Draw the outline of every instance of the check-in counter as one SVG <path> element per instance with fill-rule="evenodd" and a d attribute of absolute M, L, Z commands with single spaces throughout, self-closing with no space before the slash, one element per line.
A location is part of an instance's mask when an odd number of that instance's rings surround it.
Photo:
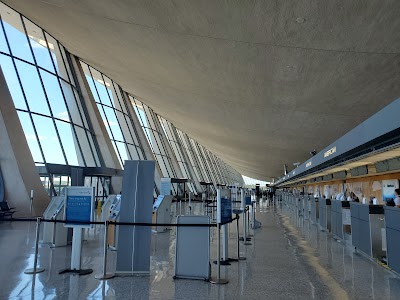
<path fill-rule="evenodd" d="M 310 202 L 310 218 L 313 223 L 317 224 L 319 219 L 319 202 L 318 198 L 315 198 L 311 197 Z"/>
<path fill-rule="evenodd" d="M 319 223 L 321 227 L 322 230 L 327 230 L 328 232 L 331 231 L 331 199 L 319 198 Z"/>
<path fill-rule="evenodd" d="M 385 220 L 386 233 L 387 253 L 387 260 L 388 266 L 396 272 L 400 274 L 400 208 L 394 207 L 384 206 Z"/>
<path fill-rule="evenodd" d="M 332 233 L 338 237 L 344 240 L 349 241 L 351 232 L 351 218 L 350 203 L 349 201 L 331 200 L 331 215 Z"/>
<path fill-rule="evenodd" d="M 351 214 L 352 245 L 359 250 L 371 257 L 382 259 L 385 255 L 385 251 L 383 251 L 382 234 L 384 226 L 384 209 L 382 205 L 369 205 L 356 202 L 350 202 Z"/>

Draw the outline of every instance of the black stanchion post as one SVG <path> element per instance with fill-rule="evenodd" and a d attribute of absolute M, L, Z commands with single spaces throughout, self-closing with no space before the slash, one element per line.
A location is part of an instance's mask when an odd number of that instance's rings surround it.
<path fill-rule="evenodd" d="M 43 272 L 46 269 L 42 268 L 38 268 L 37 266 L 38 248 L 39 241 L 40 227 L 41 219 L 42 218 L 38 217 L 36 223 L 36 232 L 35 247 L 34 264 L 33 268 L 25 270 L 24 273 L 27 274 L 34 274 Z"/>
<path fill-rule="evenodd" d="M 215 279 L 211 278 L 210 281 L 210 283 L 215 284 L 226 284 L 230 281 L 229 280 L 221 278 L 220 269 L 220 263 L 221 259 L 220 254 L 220 237 L 221 225 L 219 222 L 217 225 L 217 278 Z"/>
<path fill-rule="evenodd" d="M 240 260 L 246 260 L 246 257 L 241 257 L 240 255 L 240 251 L 239 234 L 239 214 L 236 214 L 236 221 L 237 237 L 237 258 L 238 262 Z"/>
<path fill-rule="evenodd" d="M 108 229 L 109 221 L 105 221 L 105 226 L 104 243 L 104 247 L 103 266 L 103 274 L 97 275 L 95 277 L 96 279 L 103 280 L 110 279 L 116 276 L 115 275 L 114 273 L 107 273 L 107 261 L 108 235 Z"/>

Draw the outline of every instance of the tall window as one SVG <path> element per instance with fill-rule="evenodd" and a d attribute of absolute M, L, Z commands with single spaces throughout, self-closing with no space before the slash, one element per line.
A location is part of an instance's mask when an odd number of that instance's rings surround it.
<path fill-rule="evenodd" d="M 162 131 L 161 126 L 157 117 L 153 110 L 137 99 L 131 96 L 129 96 L 130 99 L 146 137 L 152 151 L 161 170 L 163 177 L 177 178 L 177 175 L 175 171 L 170 157 L 167 151 L 166 145 L 162 136 Z M 176 193 L 175 187 L 173 187 L 173 192 Z"/>
<path fill-rule="evenodd" d="M 85 113 L 85 108 L 74 79 L 75 74 L 70 66 L 70 60 L 69 55 L 61 44 L 45 31 L 15 11 L 4 4 L 0 2 L 0 63 L 3 71 L 33 158 L 37 166 L 50 163 L 79 166 L 100 166 L 101 162 L 92 130 Z"/>
<path fill-rule="evenodd" d="M 186 157 L 183 151 L 182 146 L 180 142 L 177 138 L 177 130 L 174 125 L 163 118 L 159 116 L 159 119 L 168 141 L 174 153 L 182 173 L 184 177 L 198 182 L 200 180 L 196 177 L 194 177 L 186 160 Z M 188 185 L 191 192 L 197 194 L 197 190 L 195 184 L 191 181 Z"/>
<path fill-rule="evenodd" d="M 113 145 L 122 166 L 125 160 L 145 160 L 146 158 L 130 113 L 125 93 L 119 85 L 103 74 L 85 63 L 81 61 L 81 65 L 103 121 L 109 136 L 113 143 Z"/>
<path fill-rule="evenodd" d="M 194 151 L 190 142 L 190 138 L 185 133 L 178 129 L 177 130 L 178 136 L 181 144 L 186 152 L 187 156 L 189 157 L 189 161 L 195 174 L 199 181 L 208 181 L 202 173 L 202 172 L 199 166 L 199 159 Z"/>

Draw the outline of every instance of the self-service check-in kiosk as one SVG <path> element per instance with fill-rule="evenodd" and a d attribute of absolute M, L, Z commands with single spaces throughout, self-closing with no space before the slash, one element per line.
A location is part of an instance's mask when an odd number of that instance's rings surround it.
<path fill-rule="evenodd" d="M 104 222 L 108 220 L 109 220 L 110 214 L 110 208 L 116 199 L 117 195 L 110 194 L 112 195 L 109 195 L 104 203 L 101 208 L 101 220 Z"/>
<path fill-rule="evenodd" d="M 45 222 L 43 229 L 43 243 L 48 243 L 55 247 L 66 246 L 68 243 L 68 229 L 61 223 L 57 223 Z M 64 220 L 64 208 L 65 196 L 57 196 L 53 197 L 49 205 L 45 211 L 43 215 L 44 218 L 50 220 Z"/>
<path fill-rule="evenodd" d="M 159 195 L 153 205 L 153 219 L 154 223 L 167 224 L 171 223 L 171 208 L 173 197 L 174 196 L 168 195 Z M 156 226 L 155 228 L 156 232 L 165 232 L 169 229 L 168 228 L 167 226 Z"/>
<path fill-rule="evenodd" d="M 120 213 L 121 195 L 110 195 L 107 199 L 104 206 L 104 211 L 102 211 L 102 215 L 103 221 L 109 220 L 110 221 L 118 221 L 118 218 Z M 117 229 L 115 225 L 109 225 L 108 228 L 108 246 L 109 244 L 111 250 L 115 250 L 118 233 Z M 105 209 L 108 208 L 107 210 Z"/>

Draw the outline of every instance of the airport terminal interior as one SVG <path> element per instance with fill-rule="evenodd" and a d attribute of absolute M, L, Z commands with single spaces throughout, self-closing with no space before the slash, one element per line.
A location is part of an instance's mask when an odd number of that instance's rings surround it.
<path fill-rule="evenodd" d="M 400 299 L 400 20 L 400 1 L 290 1 L 140 0 L 136 1 L 0 0 L 0 299 Z"/>

